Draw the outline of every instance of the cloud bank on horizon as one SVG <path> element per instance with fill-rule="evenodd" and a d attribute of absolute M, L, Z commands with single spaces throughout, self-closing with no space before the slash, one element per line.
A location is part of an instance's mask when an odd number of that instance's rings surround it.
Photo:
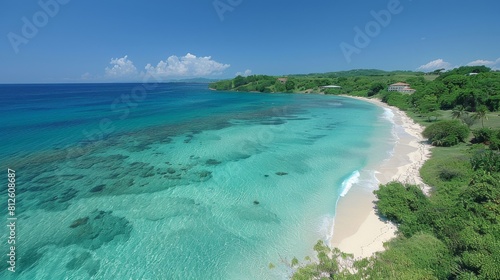
<path fill-rule="evenodd" d="M 152 77 L 158 80 L 164 80 L 178 78 L 207 77 L 221 74 L 231 65 L 218 62 L 212 59 L 211 56 L 199 57 L 190 53 L 188 53 L 184 56 L 179 57 L 175 55 L 170 56 L 165 60 L 160 60 L 155 67 L 149 63 L 144 67 L 144 71 L 139 72 L 133 62 L 133 61 L 128 58 L 128 54 L 120 58 L 112 58 L 110 62 L 110 66 L 105 68 L 104 80 L 138 80 L 145 77 Z M 86 77 L 91 75 L 88 73 L 84 73 Z"/>
<path fill-rule="evenodd" d="M 448 70 L 452 69 L 457 68 L 464 65 L 453 65 L 452 63 L 448 62 L 441 58 L 429 62 L 426 64 L 422 65 L 415 70 L 419 71 L 430 72 L 435 70 L 442 69 Z M 493 61 L 480 59 L 467 63 L 466 66 L 486 66 L 494 70 L 500 70 L 500 58 L 497 59 Z"/>
<path fill-rule="evenodd" d="M 144 71 L 139 72 L 133 61 L 128 58 L 128 54 L 120 58 L 111 58 L 109 66 L 105 68 L 105 75 L 100 80 L 138 80 L 145 77 L 152 77 L 158 80 L 165 80 L 179 78 L 184 78 L 207 77 L 221 75 L 230 67 L 230 64 L 221 63 L 213 60 L 211 56 L 199 57 L 188 52 L 185 56 L 170 55 L 166 60 L 161 60 L 154 66 L 149 63 L 144 67 Z M 465 65 L 455 65 L 440 58 L 417 67 L 416 71 L 430 72 L 440 69 L 450 70 Z M 465 66 L 486 66 L 494 70 L 500 70 L 500 58 L 493 60 L 488 60 L 480 59 L 469 62 Z M 248 76 L 252 75 L 252 71 L 247 68 L 244 72 L 236 72 L 235 76 Z M 88 73 L 82 74 L 82 80 L 87 80 L 97 78 Z"/>

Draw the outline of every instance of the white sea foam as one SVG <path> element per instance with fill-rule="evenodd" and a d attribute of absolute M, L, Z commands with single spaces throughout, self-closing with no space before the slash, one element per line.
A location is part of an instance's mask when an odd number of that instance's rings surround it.
<path fill-rule="evenodd" d="M 390 122 L 392 126 L 391 131 L 391 133 L 392 137 L 391 142 L 398 143 L 398 142 L 400 138 L 398 134 L 398 130 L 400 126 L 394 121 L 395 115 L 393 110 L 389 108 L 383 108 L 384 112 L 381 116 L 381 118 L 386 120 Z M 387 153 L 387 158 L 384 160 L 388 160 L 394 156 L 395 150 L 396 145 L 393 145 L 392 149 L 388 150 Z"/>
<path fill-rule="evenodd" d="M 392 123 L 394 123 L 394 116 L 395 116 L 393 111 L 389 108 L 382 108 L 384 109 L 384 113 L 382 115 L 383 118 L 391 122 Z"/>
<path fill-rule="evenodd" d="M 330 241 L 333 235 L 334 227 L 334 223 L 335 219 L 334 216 L 328 215 L 326 215 L 321 218 L 321 224 L 319 227 L 318 231 L 320 235 L 320 236 L 324 236 L 325 240 L 326 242 L 327 240 L 327 244 L 330 244 Z"/>
<path fill-rule="evenodd" d="M 360 174 L 358 170 L 356 170 L 345 180 L 342 183 L 341 187 L 342 191 L 340 195 L 342 197 L 344 197 L 346 195 L 353 185 L 359 182 Z"/>

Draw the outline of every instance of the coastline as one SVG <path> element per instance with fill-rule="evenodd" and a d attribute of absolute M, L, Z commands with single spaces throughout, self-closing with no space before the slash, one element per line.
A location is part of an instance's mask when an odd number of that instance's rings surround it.
<path fill-rule="evenodd" d="M 395 237 L 397 228 L 394 224 L 383 220 L 375 213 L 375 203 L 376 197 L 370 188 L 353 187 L 345 196 L 340 198 L 337 204 L 336 215 L 334 223 L 334 232 L 330 242 L 330 246 L 339 248 L 342 252 L 353 254 L 356 259 L 371 257 L 375 252 L 384 251 L 384 243 Z M 394 130 L 398 138 L 395 144 L 393 153 L 389 158 L 378 164 L 369 168 L 375 170 L 375 176 L 380 184 L 385 184 L 391 181 L 397 181 L 419 185 L 426 195 L 430 194 L 430 187 L 424 184 L 419 173 L 420 168 L 430 156 L 430 145 L 426 144 L 422 135 L 423 127 L 417 124 L 402 111 L 395 107 L 386 104 L 379 100 L 366 98 L 341 95 L 341 96 L 366 101 L 393 112 Z"/>

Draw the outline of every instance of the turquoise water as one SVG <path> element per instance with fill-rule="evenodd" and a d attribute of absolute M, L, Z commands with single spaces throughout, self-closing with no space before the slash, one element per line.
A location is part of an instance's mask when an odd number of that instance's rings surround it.
<path fill-rule="evenodd" d="M 392 146 L 391 123 L 382 109 L 371 104 L 342 97 L 314 95 L 231 93 L 209 91 L 206 85 L 166 84 L 150 85 L 139 95 L 142 85 L 126 84 L 109 85 L 38 85 L 0 86 L 1 104 L 11 104 L 2 109 L 2 145 L 0 157 L 3 169 L 16 169 L 17 264 L 15 274 L 8 271 L 6 262 L 2 261 L 1 279 L 284 279 L 292 273 L 283 261 L 312 255 L 312 248 L 317 240 L 326 240 L 331 236 L 336 203 L 353 179 L 371 180 L 373 174 L 365 169 L 386 158 Z M 2 215 L 7 218 L 7 191 L 2 190 Z M 6 241 L 8 232 L 3 228 L 0 238 Z"/>

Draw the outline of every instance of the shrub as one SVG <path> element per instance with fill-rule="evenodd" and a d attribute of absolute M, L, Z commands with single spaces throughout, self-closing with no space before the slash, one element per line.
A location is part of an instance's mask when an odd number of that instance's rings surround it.
<path fill-rule="evenodd" d="M 471 164 L 473 168 L 475 171 L 480 170 L 482 170 L 488 172 L 500 172 L 500 152 L 488 150 L 482 150 L 475 152 L 471 159 Z"/>
<path fill-rule="evenodd" d="M 492 150 L 500 150 L 500 137 L 496 137 L 498 138 L 492 138 L 490 141 L 489 149 L 490 148 Z"/>
<path fill-rule="evenodd" d="M 397 92 L 383 92 L 382 97 L 382 101 L 388 104 L 389 105 L 397 107 L 402 110 L 408 110 L 409 108 L 409 103 L 410 95 Z"/>
<path fill-rule="evenodd" d="M 447 147 L 452 146 L 465 141 L 469 134 L 469 130 L 467 126 L 462 124 L 457 120 L 447 120 L 443 121 L 440 121 L 431 125 L 424 130 L 423 135 L 424 137 L 428 138 L 431 143 L 436 146 L 442 146 Z"/>
<path fill-rule="evenodd" d="M 380 215 L 395 223 L 399 224 L 399 230 L 404 236 L 409 237 L 420 231 L 429 231 L 429 226 L 422 220 L 425 220 L 427 215 L 427 211 L 429 207 L 429 200 L 417 186 L 413 185 L 404 185 L 398 182 L 391 182 L 386 185 L 381 185 L 379 189 L 374 192 L 378 199 L 377 203 L 377 210 Z"/>
<path fill-rule="evenodd" d="M 477 143 L 484 143 L 488 142 L 493 138 L 494 138 L 495 131 L 491 130 L 493 129 L 485 128 L 482 128 L 474 130 L 473 129 L 472 133 L 474 136 L 474 142 Z"/>
<path fill-rule="evenodd" d="M 446 166 L 442 166 L 439 171 L 439 178 L 444 181 L 450 181 L 454 179 L 455 178 L 460 177 L 462 176 L 462 172 L 461 174 L 460 170 L 450 167 Z"/>

